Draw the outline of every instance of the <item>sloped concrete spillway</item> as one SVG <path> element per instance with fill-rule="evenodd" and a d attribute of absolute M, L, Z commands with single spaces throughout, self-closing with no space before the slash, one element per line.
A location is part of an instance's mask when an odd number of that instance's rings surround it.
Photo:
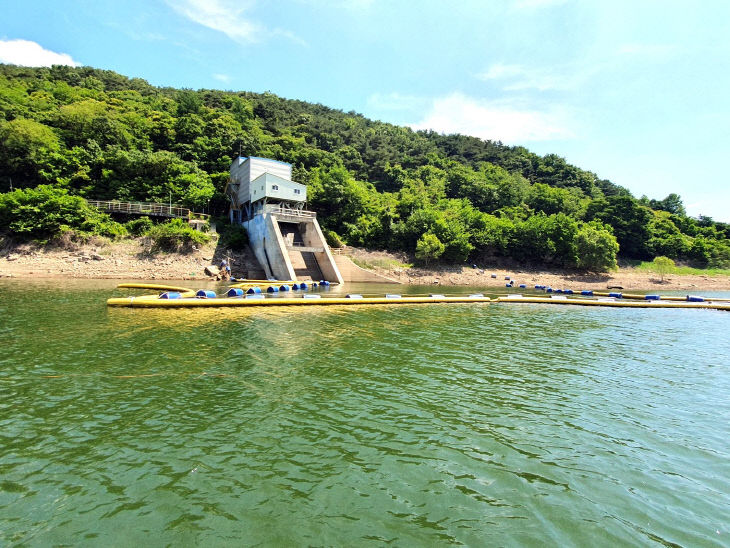
<path fill-rule="evenodd" d="M 313 280 L 325 280 L 336 283 L 343 283 L 343 279 L 315 216 L 312 212 L 281 208 L 273 208 L 244 223 L 248 233 L 251 247 L 266 273 L 266 277 L 281 280 L 301 279 L 307 277 Z"/>

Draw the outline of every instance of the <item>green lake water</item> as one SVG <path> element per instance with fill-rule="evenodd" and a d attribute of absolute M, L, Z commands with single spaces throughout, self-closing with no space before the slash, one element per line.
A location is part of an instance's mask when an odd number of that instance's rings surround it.
<path fill-rule="evenodd" d="M 730 546 L 730 313 L 705 310 L 591 308 L 525 304 L 462 304 L 207 310 L 106 309 L 105 298 L 135 293 L 114 289 L 114 281 L 32 281 L 0 280 L 0 546 L 387 546 Z M 429 293 L 431 288 L 352 286 L 346 290 L 361 293 Z"/>

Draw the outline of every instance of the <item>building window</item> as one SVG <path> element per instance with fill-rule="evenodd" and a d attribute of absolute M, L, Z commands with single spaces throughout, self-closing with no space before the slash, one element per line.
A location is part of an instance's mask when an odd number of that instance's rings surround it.
<path fill-rule="evenodd" d="M 301 190 L 299 189 L 294 189 L 294 194 L 300 194 L 301 192 Z"/>
<path fill-rule="evenodd" d="M 278 185 L 272 185 L 272 191 L 277 191 L 279 189 Z"/>

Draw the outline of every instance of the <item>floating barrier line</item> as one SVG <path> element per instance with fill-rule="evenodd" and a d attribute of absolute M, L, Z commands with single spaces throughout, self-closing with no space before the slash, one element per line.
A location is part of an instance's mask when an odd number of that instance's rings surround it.
<path fill-rule="evenodd" d="M 193 290 L 188 288 L 168 285 L 159 284 L 139 283 L 122 283 L 117 285 L 117 288 L 147 289 L 156 289 L 164 291 L 173 291 L 185 293 L 190 292 L 194 292 Z"/>
<path fill-rule="evenodd" d="M 608 300 L 599 300 L 584 298 L 578 298 L 570 299 L 566 297 L 562 298 L 528 297 L 502 297 L 495 299 L 499 303 L 552 304 L 589 306 L 598 306 L 620 308 L 694 308 L 723 310 L 730 311 L 730 303 L 722 303 L 710 301 L 698 302 L 688 302 L 682 298 L 683 302 L 655 300 L 649 301 L 626 301 L 618 299 L 612 301 Z"/>
<path fill-rule="evenodd" d="M 125 287 L 166 289 L 170 292 L 159 295 L 146 295 L 135 297 L 111 298 L 107 300 L 107 305 L 117 307 L 152 308 L 189 308 L 273 306 L 346 305 L 417 304 L 456 303 L 528 303 L 637 308 L 697 308 L 721 310 L 730 310 L 730 299 L 714 299 L 710 297 L 688 296 L 687 297 L 650 295 L 648 300 L 646 295 L 596 292 L 591 296 L 568 297 L 572 292 L 561 290 L 562 295 L 549 297 L 535 296 L 525 296 L 518 294 L 503 294 L 494 299 L 478 294 L 447 296 L 439 294 L 398 295 L 372 296 L 353 295 L 346 297 L 328 297 L 324 298 L 320 295 L 305 294 L 297 297 L 266 298 L 257 285 L 248 289 L 247 293 L 258 293 L 249 295 L 243 293 L 243 288 L 232 286 L 227 293 L 219 296 L 202 298 L 192 290 L 154 284 L 119 284 Z"/>
<path fill-rule="evenodd" d="M 493 301 L 488 297 L 473 297 L 469 295 L 445 297 L 388 297 L 342 298 L 338 297 L 313 299 L 301 298 L 242 299 L 235 298 L 198 299 L 194 298 L 160 299 L 156 295 L 152 296 L 137 297 L 134 301 L 130 298 L 112 298 L 107 300 L 107 306 L 143 308 L 188 308 L 211 307 L 282 306 L 292 305 L 296 306 L 319 305 L 350 305 L 383 304 L 423 304 L 446 303 L 489 303 Z"/>

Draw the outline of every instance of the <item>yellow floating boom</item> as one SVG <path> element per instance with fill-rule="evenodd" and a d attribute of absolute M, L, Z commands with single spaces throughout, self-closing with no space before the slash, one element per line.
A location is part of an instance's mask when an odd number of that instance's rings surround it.
<path fill-rule="evenodd" d="M 500 297 L 495 300 L 500 303 L 533 303 L 565 305 L 598 306 L 620 308 L 698 308 L 707 309 L 726 310 L 730 311 L 730 303 L 707 300 L 700 302 L 688 302 L 682 298 L 682 302 L 672 301 L 653 300 L 633 301 L 625 301 L 622 299 L 611 300 L 607 299 L 599 299 L 556 297 L 525 297 L 517 295 Z"/>
<path fill-rule="evenodd" d="M 308 295 L 295 298 L 229 298 L 221 297 L 209 299 L 190 298 L 162 299 L 155 295 L 136 297 L 112 298 L 107 300 L 107 306 L 145 308 L 192 308 L 217 307 L 287 306 L 291 305 L 300 306 L 346 305 L 407 304 L 462 303 L 489 303 L 492 299 L 480 295 L 469 296 L 399 297 L 364 297 L 350 298 L 346 297 L 314 298 Z"/>
<path fill-rule="evenodd" d="M 187 288 L 168 285 L 159 284 L 143 283 L 121 283 L 117 285 L 117 288 L 149 289 L 155 289 L 165 291 L 174 291 L 184 293 L 191 292 L 195 292 L 194 290 Z"/>

